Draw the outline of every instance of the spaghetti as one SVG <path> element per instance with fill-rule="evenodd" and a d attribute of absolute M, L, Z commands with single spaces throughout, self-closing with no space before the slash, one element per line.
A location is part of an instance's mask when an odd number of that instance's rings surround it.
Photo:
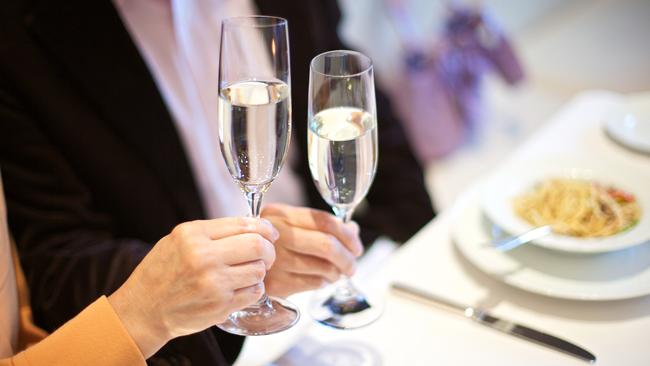
<path fill-rule="evenodd" d="M 535 226 L 551 225 L 555 233 L 579 237 L 597 237 L 610 236 L 633 227 L 639 221 L 641 210 L 634 196 L 624 191 L 611 187 L 607 187 L 591 181 L 575 179 L 559 179 L 555 178 L 545 180 L 536 186 L 530 191 L 516 198 L 514 202 L 514 209 L 517 214 L 531 224 Z"/>

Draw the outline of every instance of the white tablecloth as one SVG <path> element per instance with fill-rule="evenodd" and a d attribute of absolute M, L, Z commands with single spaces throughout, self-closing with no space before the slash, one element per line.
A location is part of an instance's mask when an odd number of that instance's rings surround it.
<path fill-rule="evenodd" d="M 368 327 L 352 331 L 338 331 L 314 324 L 305 313 L 299 325 L 286 332 L 271 336 L 247 339 L 237 365 L 295 365 L 356 364 L 355 353 L 373 354 L 375 365 L 579 365 L 583 362 L 557 352 L 492 330 L 449 312 L 400 297 L 385 290 L 391 281 L 398 280 L 467 304 L 480 305 L 496 315 L 537 328 L 573 341 L 596 354 L 598 365 L 650 365 L 650 296 L 620 301 L 586 302 L 550 298 L 510 287 L 484 274 L 463 258 L 450 239 L 451 212 L 443 212 L 400 249 L 386 262 L 373 262 L 370 257 L 359 282 L 385 295 L 385 311 L 382 318 Z M 589 156 L 594 159 L 603 156 L 612 159 L 624 159 L 650 171 L 650 157 L 629 151 L 612 142 L 602 131 L 603 116 L 617 101 L 617 96 L 606 92 L 587 92 L 579 95 L 563 108 L 503 164 L 513 163 L 519 160 L 560 154 Z M 305 311 L 310 294 L 301 294 L 292 298 Z"/>

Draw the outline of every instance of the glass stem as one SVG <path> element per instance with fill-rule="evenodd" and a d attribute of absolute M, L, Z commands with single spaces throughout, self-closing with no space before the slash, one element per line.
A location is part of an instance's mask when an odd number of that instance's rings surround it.
<path fill-rule="evenodd" d="M 259 218 L 261 210 L 261 205 L 263 193 L 258 191 L 252 192 L 246 192 L 246 197 L 249 207 L 249 217 Z"/>
<path fill-rule="evenodd" d="M 334 296 L 342 300 L 348 299 L 352 297 L 356 297 L 359 293 L 347 275 L 342 274 L 340 279 L 337 284 Z M 351 221 L 354 209 L 352 208 L 347 208 L 333 207 L 333 210 L 336 216 L 344 222 L 342 223 L 347 223 Z"/>
<path fill-rule="evenodd" d="M 263 193 L 258 191 L 251 191 L 245 193 L 249 208 L 249 217 L 259 218 L 260 216 Z M 257 303 L 251 306 L 253 308 L 259 308 L 266 307 L 272 309 L 272 305 L 264 287 L 264 283 L 262 282 L 263 290 L 262 288 L 263 293 L 261 297 L 257 302 Z"/>

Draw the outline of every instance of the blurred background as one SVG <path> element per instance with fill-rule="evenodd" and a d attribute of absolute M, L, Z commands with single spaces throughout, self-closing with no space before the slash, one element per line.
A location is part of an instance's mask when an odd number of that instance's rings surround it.
<path fill-rule="evenodd" d="M 343 16 L 339 32 L 347 43 L 370 55 L 374 60 L 379 84 L 385 89 L 398 93 L 403 69 L 408 60 L 408 48 L 428 49 L 445 36 L 451 6 L 478 10 L 510 42 L 524 71 L 524 79 L 515 85 L 507 85 L 496 72 L 485 72 L 479 83 L 481 106 L 471 135 L 451 151 L 426 161 L 428 187 L 435 205 L 440 210 L 449 207 L 456 197 L 478 177 L 491 169 L 523 141 L 564 103 L 582 90 L 603 89 L 623 93 L 632 93 L 650 90 L 650 0 L 569 0 L 521 1 L 496 0 L 451 2 L 424 0 L 339 0 Z M 424 115 L 424 119 L 435 120 L 435 116 Z"/>

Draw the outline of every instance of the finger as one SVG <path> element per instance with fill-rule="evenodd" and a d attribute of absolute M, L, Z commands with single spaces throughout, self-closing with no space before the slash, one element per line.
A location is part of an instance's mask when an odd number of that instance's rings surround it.
<path fill-rule="evenodd" d="M 310 275 L 302 275 L 294 277 L 297 287 L 300 288 L 300 291 L 305 291 L 317 289 L 321 288 L 328 285 L 332 283 L 323 277 Z"/>
<path fill-rule="evenodd" d="M 355 238 L 354 243 L 344 242 L 350 251 L 357 257 L 361 256 L 363 254 L 364 250 L 363 244 L 360 238 L 360 226 L 354 221 L 350 221 L 344 224 L 346 230 Z"/>
<path fill-rule="evenodd" d="M 234 265 L 261 260 L 265 263 L 267 269 L 270 268 L 275 260 L 275 248 L 272 243 L 265 238 L 258 234 L 252 233 L 245 233 L 213 241 L 214 245 L 219 246 L 221 259 L 220 257 L 220 262 L 230 265 Z"/>
<path fill-rule="evenodd" d="M 318 276 L 306 275 L 299 275 L 286 272 L 274 274 L 272 281 L 270 275 L 266 282 L 267 290 L 268 294 L 272 296 L 277 296 L 283 298 L 296 293 L 297 293 L 321 288 L 331 283 L 326 278 Z"/>
<path fill-rule="evenodd" d="M 260 260 L 231 266 L 226 270 L 232 282 L 231 285 L 233 290 L 245 288 L 255 285 L 263 281 L 266 275 L 267 270 L 264 262 Z"/>
<path fill-rule="evenodd" d="M 348 229 L 351 230 L 354 235 L 358 236 L 360 233 L 360 228 L 357 222 L 353 221 L 350 221 L 345 224 Z"/>
<path fill-rule="evenodd" d="M 300 227 L 304 229 L 321 231 L 335 236 L 342 243 L 347 247 L 350 252 L 357 256 L 361 255 L 363 251 L 363 247 L 358 235 L 358 231 L 354 227 L 354 225 L 347 225 L 333 215 L 324 211 L 303 207 L 297 207 L 279 204 L 269 204 L 264 208 L 263 216 L 267 217 L 269 216 L 281 218 L 285 222 L 292 226 Z"/>
<path fill-rule="evenodd" d="M 230 312 L 237 311 L 252 305 L 256 303 L 260 299 L 264 292 L 264 283 L 260 282 L 252 286 L 235 290 L 233 294 L 233 299 L 230 305 Z"/>
<path fill-rule="evenodd" d="M 337 267 L 328 261 L 317 257 L 287 250 L 283 248 L 277 248 L 278 253 L 278 260 L 275 267 L 283 271 L 300 275 L 308 275 L 324 277 L 326 279 L 330 282 L 335 282 L 340 278 L 341 273 Z"/>
<path fill-rule="evenodd" d="M 294 227 L 290 229 L 290 238 L 286 238 L 283 242 L 284 248 L 299 254 L 307 255 L 317 257 L 326 261 L 332 264 L 337 268 L 339 272 L 349 275 L 354 274 L 355 268 L 355 258 L 350 252 L 335 236 L 316 231 L 299 228 Z M 285 254 L 290 255 L 290 253 Z"/>
<path fill-rule="evenodd" d="M 196 221 L 201 226 L 203 233 L 212 239 L 216 240 L 240 234 L 249 233 L 256 233 L 261 235 L 269 241 L 274 242 L 279 238 L 279 233 L 268 220 L 248 217 L 229 217 L 217 219 Z"/>

